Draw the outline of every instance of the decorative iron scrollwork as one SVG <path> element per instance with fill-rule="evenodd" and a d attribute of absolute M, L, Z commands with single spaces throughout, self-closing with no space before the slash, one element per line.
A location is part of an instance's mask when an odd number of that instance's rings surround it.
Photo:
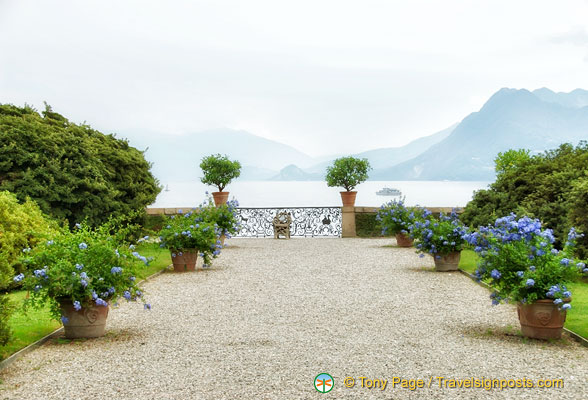
<path fill-rule="evenodd" d="M 340 207 L 296 207 L 294 208 L 238 208 L 237 210 L 240 220 L 241 227 L 239 232 L 234 236 L 239 237 L 265 237 L 274 235 L 273 224 L 273 220 L 277 213 L 284 211 L 290 213 L 292 217 L 292 222 L 290 226 L 290 230 L 291 236 L 306 236 L 340 237 L 342 232 L 342 215 Z"/>

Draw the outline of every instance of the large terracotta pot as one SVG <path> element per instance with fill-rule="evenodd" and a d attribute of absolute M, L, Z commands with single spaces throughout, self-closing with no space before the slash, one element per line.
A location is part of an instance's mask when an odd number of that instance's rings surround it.
<path fill-rule="evenodd" d="M 395 237 L 397 242 L 397 246 L 402 247 L 412 247 L 413 245 L 413 239 L 411 238 L 407 235 L 403 233 L 400 232 L 395 234 Z"/>
<path fill-rule="evenodd" d="M 225 239 L 226 241 L 226 236 L 225 234 L 221 234 L 219 238 L 220 241 L 222 246 L 224 247 Z"/>
<path fill-rule="evenodd" d="M 74 339 L 79 338 L 94 338 L 104 336 L 106 321 L 109 310 L 109 306 L 95 306 L 83 307 L 78 311 L 76 311 L 71 301 L 67 300 L 62 300 L 60 304 L 62 315 L 68 319 L 63 322 L 66 338 Z"/>
<path fill-rule="evenodd" d="M 454 251 L 456 252 L 451 252 L 447 254 L 435 254 L 433 255 L 435 266 L 435 270 L 441 272 L 454 271 L 458 270 L 458 267 L 460 259 L 461 251 Z"/>
<path fill-rule="evenodd" d="M 521 327 L 522 334 L 527 337 L 538 339 L 557 339 L 561 338 L 563 328 L 566 318 L 566 311 L 559 309 L 557 305 L 553 304 L 553 300 L 538 300 L 532 304 L 526 304 L 518 303 L 517 307 L 517 311 Z"/>
<path fill-rule="evenodd" d="M 342 191 L 344 192 L 340 192 L 342 200 L 343 206 L 346 207 L 352 207 L 355 205 L 355 201 L 357 193 L 356 191 Z"/>
<path fill-rule="evenodd" d="M 173 267 L 175 272 L 195 271 L 196 264 L 198 252 L 196 249 L 188 249 L 181 252 L 171 252 Z"/>
<path fill-rule="evenodd" d="M 229 192 L 223 192 L 212 192 L 212 194 L 215 204 L 217 207 L 219 206 L 227 203 L 229 195 Z"/>

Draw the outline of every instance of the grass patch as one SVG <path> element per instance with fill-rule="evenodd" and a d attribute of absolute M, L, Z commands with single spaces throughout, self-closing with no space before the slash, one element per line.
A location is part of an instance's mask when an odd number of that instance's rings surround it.
<path fill-rule="evenodd" d="M 566 285 L 572 293 L 572 307 L 567 313 L 565 327 L 588 339 L 588 283 L 580 281 Z M 472 274 L 475 272 L 478 259 L 477 254 L 471 250 L 462 250 L 459 267 L 463 270 Z"/>
<path fill-rule="evenodd" d="M 4 346 L 0 346 L 0 360 L 4 359 L 12 354 L 33 343 L 54 331 L 61 326 L 61 322 L 51 319 L 48 306 L 39 310 L 33 309 L 29 309 L 25 315 L 21 307 L 27 294 L 27 291 L 17 291 L 7 294 L 12 303 L 16 305 L 17 309 L 11 317 L 9 322 L 13 335 L 11 341 Z M 154 258 L 149 264 L 149 266 L 142 267 L 137 275 L 137 279 L 141 280 L 158 272 L 166 268 L 171 262 L 169 250 L 160 248 L 158 244 L 151 243 L 142 245 L 137 247 L 137 251 L 142 255 Z"/>

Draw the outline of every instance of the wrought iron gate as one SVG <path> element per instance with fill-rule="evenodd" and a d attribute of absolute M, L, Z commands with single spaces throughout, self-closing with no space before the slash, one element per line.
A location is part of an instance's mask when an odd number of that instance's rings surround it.
<path fill-rule="evenodd" d="M 280 212 L 285 211 L 291 214 L 292 220 L 290 227 L 291 236 L 309 236 L 340 237 L 342 232 L 342 215 L 340 207 L 295 207 L 291 208 L 237 208 L 240 220 L 241 228 L 235 237 L 260 237 L 273 236 L 273 218 Z"/>

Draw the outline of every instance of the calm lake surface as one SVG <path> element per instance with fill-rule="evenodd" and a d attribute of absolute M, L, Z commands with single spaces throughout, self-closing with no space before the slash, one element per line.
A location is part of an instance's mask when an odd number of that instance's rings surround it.
<path fill-rule="evenodd" d="M 241 207 L 292 207 L 315 206 L 341 206 L 340 188 L 329 188 L 325 182 L 318 181 L 308 182 L 239 181 L 235 181 L 228 186 L 226 190 L 230 191 L 230 198 L 236 198 L 239 202 Z M 474 191 L 486 188 L 490 182 L 470 181 L 459 182 L 455 181 L 368 181 L 355 188 L 358 192 L 356 206 L 379 206 L 398 197 L 376 195 L 377 191 L 385 187 L 400 189 L 407 205 L 418 205 L 432 207 L 464 207 L 472 197 Z M 191 207 L 201 204 L 206 197 L 205 192 L 216 190 L 199 182 L 170 182 L 162 184 L 168 187 L 169 191 L 163 190 L 151 207 Z"/>

